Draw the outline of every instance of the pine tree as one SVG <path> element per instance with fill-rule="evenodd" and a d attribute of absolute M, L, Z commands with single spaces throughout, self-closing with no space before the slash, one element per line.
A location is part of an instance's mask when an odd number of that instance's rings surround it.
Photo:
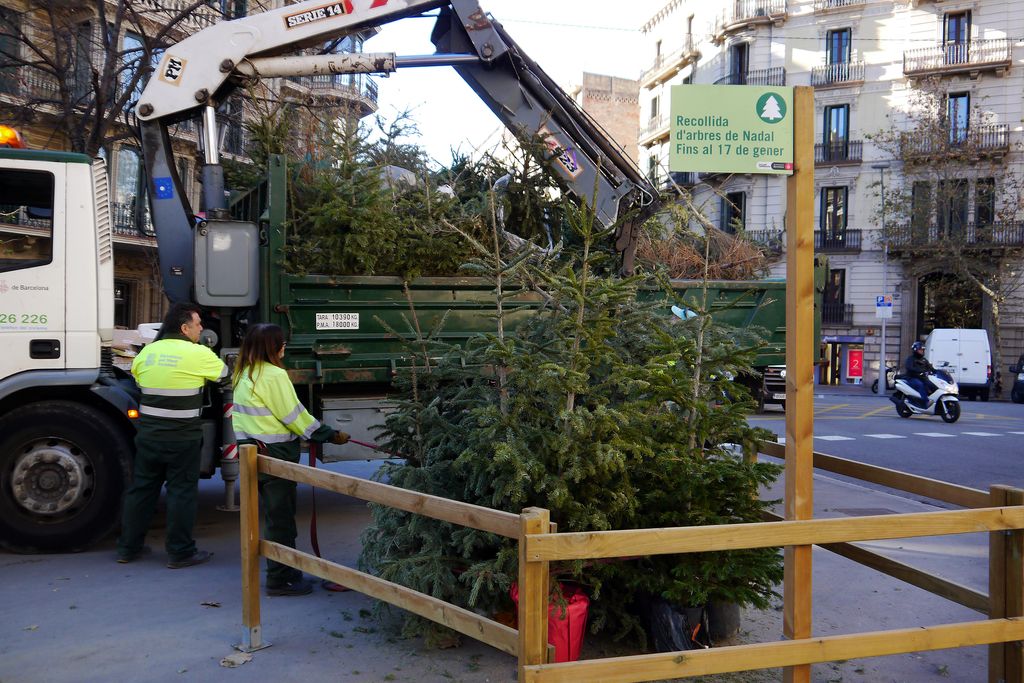
<path fill-rule="evenodd" d="M 610 233 L 596 227 L 590 208 L 565 208 L 580 250 L 562 254 L 559 263 L 536 264 L 526 249 L 504 258 L 495 252 L 471 265 L 494 281 L 500 322 L 507 322 L 516 287 L 529 282 L 544 295 L 545 306 L 512 331 L 499 324 L 498 333 L 479 337 L 463 348 L 446 345 L 408 324 L 408 350 L 418 361 L 399 378 L 402 391 L 397 411 L 388 418 L 383 440 L 388 450 L 406 455 L 405 463 L 383 467 L 379 476 L 398 486 L 514 512 L 530 506 L 548 507 L 561 532 L 749 522 L 759 521 L 767 503 L 758 500 L 758 487 L 775 479 L 776 467 L 737 460 L 718 446 L 724 443 L 752 444 L 763 433 L 744 422 L 752 403 L 739 385 L 728 380 L 749 368 L 758 344 L 742 331 L 721 329 L 701 309 L 693 320 L 681 321 L 666 315 L 672 291 L 651 292 L 656 283 L 644 277 L 618 278 L 604 248 Z M 373 522 L 364 534 L 360 566 L 383 577 L 463 606 L 492 611 L 508 605 L 508 591 L 517 571 L 515 543 L 500 537 L 373 505 Z M 591 627 L 613 629 L 617 634 L 640 633 L 632 607 L 642 596 L 659 595 L 682 604 L 702 604 L 713 598 L 765 607 L 781 574 L 781 560 L 776 550 L 758 550 L 552 565 L 553 576 L 585 585 L 592 598 Z"/>
<path fill-rule="evenodd" d="M 778 102 L 774 96 L 770 96 L 766 101 L 760 116 L 767 119 L 778 120 L 783 116 Z"/>

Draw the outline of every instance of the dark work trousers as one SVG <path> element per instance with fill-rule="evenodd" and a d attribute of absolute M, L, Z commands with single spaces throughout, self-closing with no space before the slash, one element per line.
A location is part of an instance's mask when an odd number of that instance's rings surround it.
<path fill-rule="evenodd" d="M 161 489 L 165 482 L 167 488 L 165 549 L 171 561 L 188 558 L 196 552 L 193 530 L 196 519 L 201 439 L 180 441 L 157 441 L 136 437 L 133 481 L 125 496 L 121 534 L 117 546 L 118 556 L 128 556 L 141 550 L 159 498 Z"/>
<path fill-rule="evenodd" d="M 290 548 L 295 548 L 297 533 L 295 518 L 297 506 L 297 485 L 294 481 L 278 478 L 261 472 L 258 476 L 258 488 L 260 500 L 262 529 L 260 538 L 278 543 Z M 279 586 L 301 578 L 301 571 L 269 559 L 266 563 L 266 585 L 271 586 Z M 298 463 L 300 459 L 300 441 L 296 439 L 290 442 L 275 444 L 267 444 L 267 454 L 271 457 L 293 463 Z M 254 442 L 244 439 L 240 444 Z"/>

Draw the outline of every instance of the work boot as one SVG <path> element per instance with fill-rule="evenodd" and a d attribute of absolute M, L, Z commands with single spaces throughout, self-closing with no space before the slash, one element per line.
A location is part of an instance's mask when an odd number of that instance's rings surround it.
<path fill-rule="evenodd" d="M 313 588 L 312 582 L 303 576 L 297 578 L 283 583 L 268 583 L 266 587 L 266 594 L 269 596 L 295 596 L 306 595 L 312 592 Z"/>
<path fill-rule="evenodd" d="M 149 555 L 152 551 L 151 546 L 145 545 L 137 551 L 136 551 L 125 554 L 118 554 L 116 562 L 123 564 L 131 563 L 145 556 Z"/>
<path fill-rule="evenodd" d="M 170 560 L 166 566 L 172 569 L 177 569 L 189 567 L 201 564 L 211 560 L 213 553 L 202 550 L 198 550 L 190 556 L 176 560 Z"/>

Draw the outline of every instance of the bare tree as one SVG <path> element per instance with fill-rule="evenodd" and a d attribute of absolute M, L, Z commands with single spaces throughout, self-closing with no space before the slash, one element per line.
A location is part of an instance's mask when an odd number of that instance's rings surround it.
<path fill-rule="evenodd" d="M 133 107 L 165 48 L 189 34 L 216 21 L 222 15 L 205 0 L 134 0 L 75 2 L 68 0 L 36 0 L 28 2 L 22 10 L 0 9 L 0 92 L 14 96 L 10 102 L 0 102 L 0 118 L 18 123 L 44 122 L 65 140 L 63 145 L 69 150 L 94 155 L 107 144 L 136 135 L 135 126 L 130 125 Z"/>
<path fill-rule="evenodd" d="M 1024 179 L 1011 156 L 1017 149 L 1009 143 L 1009 126 L 997 123 L 980 106 L 971 106 L 969 94 L 947 89 L 939 80 L 926 80 L 919 84 L 906 113 L 889 128 L 870 136 L 881 149 L 902 164 L 902 183 L 886 191 L 881 203 L 885 224 L 882 231 L 891 251 L 909 261 L 913 275 L 921 276 L 932 273 L 945 273 L 985 294 L 990 307 L 994 367 L 1002 368 L 1002 322 L 1008 300 L 1024 286 L 1024 269 L 1020 268 L 1024 251 L 1024 224 L 1020 223 L 1024 203 Z"/>

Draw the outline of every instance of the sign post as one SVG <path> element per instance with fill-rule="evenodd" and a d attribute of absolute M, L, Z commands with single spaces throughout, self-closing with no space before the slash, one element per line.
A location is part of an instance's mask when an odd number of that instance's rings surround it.
<path fill-rule="evenodd" d="M 671 88 L 670 171 L 787 175 L 786 251 L 787 263 L 786 310 L 786 401 L 785 520 L 804 520 L 813 518 L 813 396 L 814 334 L 814 89 L 810 87 L 785 87 L 682 85 Z M 785 552 L 783 635 L 790 639 L 806 639 L 812 636 L 812 545 L 786 546 Z M 810 683 L 810 665 L 785 667 L 785 683 Z"/>

